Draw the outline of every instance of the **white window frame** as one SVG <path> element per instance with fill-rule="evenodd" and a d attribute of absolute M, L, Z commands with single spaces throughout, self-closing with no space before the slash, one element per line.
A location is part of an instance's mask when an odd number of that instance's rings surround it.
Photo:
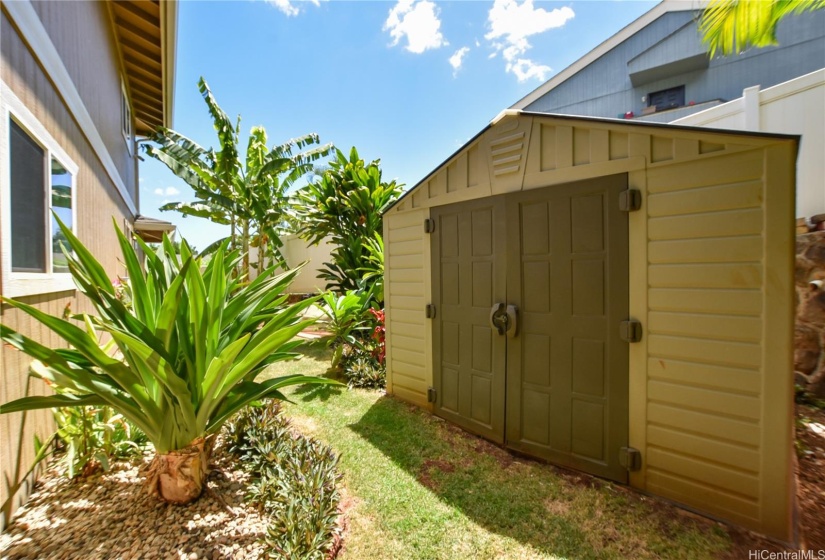
<path fill-rule="evenodd" d="M 77 289 L 70 273 L 53 273 L 52 265 L 51 230 L 46 239 L 46 273 L 12 272 L 11 249 L 11 221 L 10 120 L 13 119 L 44 151 L 44 165 L 51 166 L 51 160 L 55 159 L 71 174 L 72 212 L 72 231 L 77 233 L 77 177 L 79 168 L 44 126 L 4 82 L 0 79 L 0 170 L 0 208 L 2 208 L 2 244 L 0 244 L 0 258 L 2 269 L 2 285 L 0 291 L 4 297 L 20 297 L 73 290 Z M 47 208 L 51 208 L 51 193 L 50 184 L 44 184 L 44 196 Z M 47 223 L 51 229 L 52 220 L 49 215 Z M 50 179 L 51 173 L 48 168 L 45 176 Z"/>
<path fill-rule="evenodd" d="M 128 93 L 126 87 L 125 82 L 121 77 L 121 131 L 126 144 L 128 152 L 132 157 L 134 154 L 134 140 L 133 113 Z"/>

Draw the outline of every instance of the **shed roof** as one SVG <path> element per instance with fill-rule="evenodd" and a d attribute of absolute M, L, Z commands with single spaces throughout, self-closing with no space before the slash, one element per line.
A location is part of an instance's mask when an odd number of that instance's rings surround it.
<path fill-rule="evenodd" d="M 151 134 L 158 126 L 172 126 L 176 52 L 177 0 L 122 0 L 107 3 L 117 41 L 117 45 L 137 124 L 136 133 L 143 135 Z"/>
<path fill-rule="evenodd" d="M 799 142 L 801 136 L 797 135 L 724 129 L 653 122 L 610 118 L 536 112 L 510 109 L 506 109 L 500 113 L 482 129 L 408 190 L 403 195 L 384 211 L 385 214 L 415 192 L 454 158 L 471 146 L 486 132 L 506 118 L 521 117 L 562 120 L 583 123 L 595 123 L 611 125 L 621 128 L 659 129 L 674 132 L 700 133 L 704 135 L 729 135 L 744 138 L 756 138 L 780 140 L 792 140 Z"/>

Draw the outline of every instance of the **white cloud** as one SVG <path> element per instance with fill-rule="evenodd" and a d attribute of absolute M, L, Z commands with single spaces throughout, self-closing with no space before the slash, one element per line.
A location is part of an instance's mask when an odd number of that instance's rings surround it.
<path fill-rule="evenodd" d="M 154 194 L 160 196 L 174 196 L 180 194 L 180 191 L 176 188 L 171 186 L 164 188 L 158 188 L 154 190 Z"/>
<path fill-rule="evenodd" d="M 528 59 L 518 59 L 514 62 L 507 61 L 507 70 L 515 74 L 519 82 L 523 82 L 531 78 L 535 78 L 542 82 L 547 79 L 547 74 L 552 71 L 549 66 L 537 64 Z"/>
<path fill-rule="evenodd" d="M 320 0 L 266 0 L 266 2 L 272 5 L 289 17 L 296 16 L 300 13 L 301 9 L 298 6 L 303 3 L 310 3 L 316 6 L 320 6 Z"/>
<path fill-rule="evenodd" d="M 520 82 L 533 78 L 544 81 L 551 70 L 548 66 L 540 64 L 521 56 L 532 47 L 527 38 L 564 25 L 576 15 L 571 8 L 565 6 L 548 11 L 542 8 L 535 8 L 532 0 L 524 0 L 521 4 L 516 0 L 496 0 L 488 15 L 489 31 L 485 36 L 495 49 L 494 54 L 500 51 L 506 62 L 506 71 L 514 74 Z"/>
<path fill-rule="evenodd" d="M 440 31 L 441 22 L 438 16 L 439 11 L 435 4 L 429 0 L 398 0 L 397 4 L 391 9 L 384 25 L 384 30 L 388 30 L 393 40 L 390 46 L 396 46 L 405 36 L 407 40 L 406 50 L 418 54 L 430 49 L 435 49 L 449 44 Z"/>
<path fill-rule="evenodd" d="M 455 52 L 448 60 L 454 71 L 453 73 L 454 77 L 462 65 L 464 56 L 470 51 L 469 47 L 462 47 Z"/>

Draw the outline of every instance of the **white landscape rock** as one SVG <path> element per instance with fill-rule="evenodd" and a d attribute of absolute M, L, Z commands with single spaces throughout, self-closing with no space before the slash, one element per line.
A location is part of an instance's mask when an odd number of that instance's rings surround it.
<path fill-rule="evenodd" d="M 149 463 L 149 458 L 134 463 L 116 462 L 109 472 L 73 481 L 50 471 L 41 479 L 27 504 L 19 510 L 12 523 L 0 536 L 0 558 L 19 559 L 197 559 L 201 560 L 255 558 L 265 557 L 262 541 L 266 531 L 266 518 L 242 500 L 249 478 L 235 460 L 222 454 L 218 448 L 213 459 L 214 469 L 208 479 L 208 490 L 194 503 L 184 506 L 168 505 L 149 495 L 144 484 L 144 475 Z"/>

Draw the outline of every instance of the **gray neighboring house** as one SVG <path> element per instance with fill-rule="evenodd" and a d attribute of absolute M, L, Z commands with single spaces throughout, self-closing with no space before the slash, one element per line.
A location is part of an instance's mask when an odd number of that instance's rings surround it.
<path fill-rule="evenodd" d="M 779 47 L 751 48 L 737 56 L 710 58 L 700 38 L 697 23 L 704 1 L 665 0 L 614 35 L 515 104 L 510 108 L 525 111 L 613 118 L 629 118 L 660 122 L 668 122 L 740 97 L 745 88 L 757 85 L 767 88 L 825 67 L 825 10 L 787 17 L 779 23 L 777 35 Z"/>

